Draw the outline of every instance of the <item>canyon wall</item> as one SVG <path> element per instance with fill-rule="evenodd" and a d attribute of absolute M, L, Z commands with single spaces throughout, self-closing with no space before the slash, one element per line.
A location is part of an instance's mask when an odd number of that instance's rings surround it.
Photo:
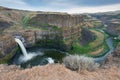
<path fill-rule="evenodd" d="M 11 34 L 15 37 L 19 38 L 20 39 L 21 39 L 25 46 L 26 47 L 40 46 L 41 47 L 54 48 L 58 49 L 65 50 L 68 48 L 66 47 L 70 47 L 73 41 L 80 38 L 81 34 L 80 35 L 81 31 L 80 27 L 74 27 L 76 28 L 70 27 L 68 28 L 65 29 L 65 28 L 61 30 L 29 30 L 17 32 L 9 33 Z"/>
<path fill-rule="evenodd" d="M 59 27 L 57 28 L 61 28 L 62 26 L 62 28 L 67 27 L 74 27 L 79 24 L 83 21 L 83 17 L 86 17 L 82 15 L 72 15 L 65 13 L 57 13 L 59 14 L 55 13 L 37 13 L 39 14 L 34 14 L 36 15 L 32 16 L 32 18 L 30 18 L 29 22 L 28 20 L 28 25 L 35 26 L 43 27 L 44 26 L 53 25 Z"/>
<path fill-rule="evenodd" d="M 84 19 L 87 16 L 85 15 L 72 15 L 65 13 L 56 13 L 52 12 L 48 13 L 44 13 L 40 12 L 42 13 L 30 14 L 27 16 L 23 17 L 23 22 L 26 27 L 30 27 L 34 29 L 38 29 L 38 31 L 35 31 L 35 36 L 37 37 L 35 37 L 37 41 L 37 42 L 41 43 L 50 43 L 55 42 L 52 44 L 56 45 L 55 44 L 61 47 L 65 46 L 63 47 L 65 48 L 70 47 L 72 43 L 75 39 L 79 39 L 81 35 L 81 26 L 83 25 Z M 59 39 L 59 42 L 55 40 L 55 39 Z M 61 45 L 63 43 L 66 45 Z M 42 29 L 40 32 L 39 29 Z M 49 46 L 47 44 L 45 45 Z M 52 38 L 54 39 L 51 39 Z M 61 44 L 58 44 L 59 43 Z"/>
<path fill-rule="evenodd" d="M 13 55 L 15 52 L 14 52 L 16 47 L 16 43 L 14 39 L 11 35 L 1 35 L 0 38 L 0 63 L 5 62 L 7 62 L 7 59 L 10 59 Z M 1 60 L 4 59 L 4 61 Z"/>
<path fill-rule="evenodd" d="M 110 21 L 106 23 L 108 26 L 106 30 L 106 32 L 110 34 L 111 35 L 116 36 L 120 35 L 120 23 L 116 21 L 111 21 L 110 23 Z"/>
<path fill-rule="evenodd" d="M 75 39 L 79 39 L 81 35 L 81 27 L 84 20 L 85 15 L 72 15 L 65 13 L 46 12 L 34 12 L 17 10 L 5 8 L 1 8 L 0 6 L 0 27 L 2 31 L 0 31 L 1 32 L 0 35 L 4 34 L 0 39 L 0 59 L 3 59 L 5 56 L 10 54 L 11 53 L 16 53 L 12 51 L 16 48 L 16 44 L 14 40 L 14 37 L 20 38 L 26 47 L 40 46 L 42 47 L 55 48 L 63 50 L 67 50 L 65 49 L 69 48 L 69 50 L 72 43 Z M 2 29 L 2 27 L 5 27 L 5 29 Z M 10 24 L 7 24 L 8 23 Z M 31 28 L 28 28 L 29 27 Z"/>
<path fill-rule="evenodd" d="M 45 46 L 49 47 L 48 46 L 55 48 L 53 47 L 57 48 L 59 45 L 59 48 L 64 46 L 65 49 L 65 46 L 71 46 L 72 42 L 76 39 L 79 39 L 81 35 L 81 27 L 84 20 L 85 15 L 72 15 L 65 13 L 53 13 L 49 12 L 51 13 L 43 12 L 45 13 L 41 12 L 36 12 L 38 13 L 33 13 L 29 14 L 22 19 L 22 22 L 24 26 L 24 28 L 32 28 L 28 30 L 20 33 L 23 38 L 24 36 L 25 42 L 23 43 L 27 46 L 25 47 L 30 46 L 32 46 L 37 43 L 37 45 Z M 64 44 L 64 45 L 62 44 L 63 42 Z"/>

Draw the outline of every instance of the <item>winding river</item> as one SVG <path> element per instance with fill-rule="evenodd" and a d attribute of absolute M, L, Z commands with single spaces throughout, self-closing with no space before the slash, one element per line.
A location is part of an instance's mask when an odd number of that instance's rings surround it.
<path fill-rule="evenodd" d="M 101 57 L 95 58 L 95 61 L 99 63 L 103 62 L 110 53 L 111 55 L 111 51 L 112 53 L 114 49 L 113 44 L 112 38 L 108 38 L 107 37 L 106 42 L 110 50 L 103 56 Z"/>
<path fill-rule="evenodd" d="M 113 41 L 111 37 L 110 37 L 105 40 L 110 50 L 103 56 L 101 57 L 95 58 L 94 60 L 99 63 L 103 62 L 109 54 L 111 54 L 114 50 Z M 106 34 L 103 30 L 99 29 L 96 30 L 100 30 L 99 31 Z"/>

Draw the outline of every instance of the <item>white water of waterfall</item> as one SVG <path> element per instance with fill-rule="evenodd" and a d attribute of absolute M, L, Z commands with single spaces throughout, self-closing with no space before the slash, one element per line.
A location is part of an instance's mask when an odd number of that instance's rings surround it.
<path fill-rule="evenodd" d="M 27 53 L 27 52 L 21 40 L 17 38 L 15 38 L 15 40 L 19 45 L 22 51 L 23 55 L 20 56 L 19 59 L 18 63 L 22 63 L 27 61 L 38 55 L 44 55 L 40 52 L 36 53 L 32 52 Z"/>
<path fill-rule="evenodd" d="M 27 55 L 28 55 L 26 50 L 21 40 L 17 38 L 15 38 L 15 40 L 19 45 L 22 51 L 24 56 L 27 57 Z"/>

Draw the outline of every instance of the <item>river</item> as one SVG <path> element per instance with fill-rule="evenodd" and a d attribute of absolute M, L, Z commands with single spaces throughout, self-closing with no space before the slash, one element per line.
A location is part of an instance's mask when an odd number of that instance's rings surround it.
<path fill-rule="evenodd" d="M 95 61 L 99 63 L 103 62 L 109 54 L 111 54 L 114 50 L 113 41 L 111 37 L 110 37 L 105 40 L 110 50 L 103 56 L 102 57 L 94 58 Z M 99 31 L 106 34 L 103 30 L 98 29 Z"/>
<path fill-rule="evenodd" d="M 95 58 L 95 61 L 99 63 L 103 62 L 109 54 L 112 54 L 110 53 L 114 51 L 114 50 L 112 38 L 108 38 L 107 37 L 106 42 L 110 50 L 103 56 L 101 57 Z"/>

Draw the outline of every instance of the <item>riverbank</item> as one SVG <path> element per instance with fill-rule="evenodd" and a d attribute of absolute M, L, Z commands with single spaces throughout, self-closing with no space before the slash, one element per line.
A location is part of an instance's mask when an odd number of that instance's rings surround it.
<path fill-rule="evenodd" d="M 108 40 L 107 42 L 108 36 L 103 30 L 99 29 L 92 29 L 94 28 L 88 30 L 90 31 L 94 34 L 95 38 L 94 40 L 90 42 L 85 45 L 80 44 L 80 42 L 78 40 L 74 42 L 73 41 L 72 48 L 69 52 L 70 54 L 74 54 L 75 52 L 75 54 L 84 55 L 92 57 L 102 57 L 103 56 L 110 50 L 109 45 L 108 43 L 107 45 Z"/>

